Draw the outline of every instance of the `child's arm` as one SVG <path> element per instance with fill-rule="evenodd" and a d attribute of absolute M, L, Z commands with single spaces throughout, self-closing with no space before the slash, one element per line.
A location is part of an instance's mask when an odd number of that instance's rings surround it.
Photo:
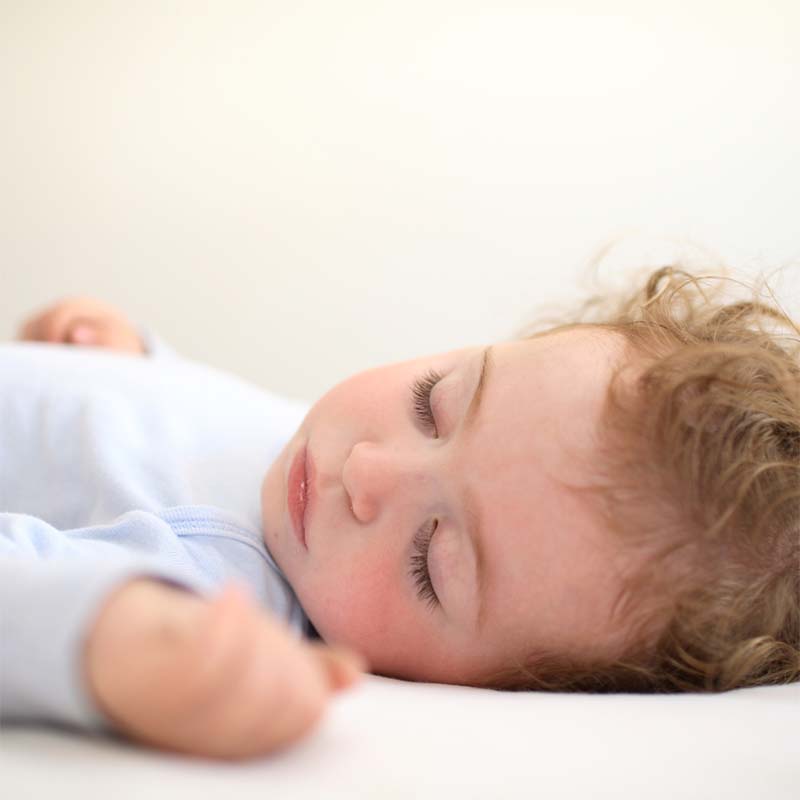
<path fill-rule="evenodd" d="M 86 649 L 86 676 L 98 703 L 120 732 L 147 744 L 168 750 L 221 758 L 241 758 L 263 755 L 297 740 L 317 724 L 332 693 L 354 682 L 362 665 L 346 652 L 297 639 L 280 621 L 258 609 L 241 588 L 232 585 L 211 600 L 150 580 L 133 580 L 112 595 L 92 629 Z"/>
<path fill-rule="evenodd" d="M 335 653 L 299 641 L 277 618 L 220 595 L 218 583 L 203 574 L 180 536 L 156 513 L 131 510 L 107 524 L 61 531 L 34 515 L 0 512 L 0 721 L 48 721 L 102 733 L 117 732 L 170 749 L 220 756 L 255 755 L 298 737 L 316 721 L 332 691 L 350 682 L 353 670 Z"/>

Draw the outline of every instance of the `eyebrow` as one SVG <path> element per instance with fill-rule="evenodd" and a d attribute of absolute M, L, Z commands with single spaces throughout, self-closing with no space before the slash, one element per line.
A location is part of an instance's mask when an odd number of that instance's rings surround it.
<path fill-rule="evenodd" d="M 475 498 L 470 489 L 465 486 L 462 502 L 467 522 L 467 529 L 476 555 L 478 596 L 477 630 L 481 631 L 485 622 L 487 606 L 486 599 L 487 589 L 485 560 L 483 546 L 484 537 L 481 518 Z M 464 432 L 471 430 L 476 425 L 486 384 L 494 363 L 492 359 L 492 345 L 484 348 L 479 379 L 464 419 L 463 428 Z"/>

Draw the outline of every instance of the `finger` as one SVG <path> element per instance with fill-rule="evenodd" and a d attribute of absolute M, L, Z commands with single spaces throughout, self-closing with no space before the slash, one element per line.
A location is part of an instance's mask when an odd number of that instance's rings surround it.
<path fill-rule="evenodd" d="M 36 328 L 36 336 L 37 340 L 54 343 L 62 343 L 68 341 L 67 336 L 68 328 L 72 320 L 75 310 L 71 305 L 64 304 L 41 316 L 38 321 Z"/>
<path fill-rule="evenodd" d="M 206 743 L 209 735 L 229 732 L 229 726 L 222 724 L 220 717 L 226 706 L 230 705 L 232 696 L 247 665 L 247 652 L 251 645 L 251 637 L 247 635 L 249 618 L 254 614 L 245 588 L 231 582 L 203 605 L 202 611 L 193 627 L 193 634 L 175 665 L 175 677 L 182 681 L 177 714 L 173 714 L 169 724 L 176 742 L 190 748 Z"/>
<path fill-rule="evenodd" d="M 18 339 L 25 341 L 35 341 L 40 340 L 39 329 L 43 315 L 42 314 L 39 314 L 25 318 L 18 331 Z"/>
<path fill-rule="evenodd" d="M 224 757 L 239 757 L 269 752 L 276 747 L 293 741 L 308 732 L 319 718 L 324 708 L 328 682 L 315 659 L 310 658 L 305 648 L 288 632 L 280 621 L 262 613 L 244 586 L 230 584 L 218 594 L 208 615 L 209 641 L 212 651 L 220 648 L 222 635 L 237 631 L 237 640 L 226 644 L 230 658 L 223 675 L 217 674 L 217 685 L 222 691 L 206 692 L 205 702 L 195 707 L 190 715 L 194 721 L 188 737 L 199 735 L 204 738 L 194 742 L 208 753 Z M 214 636 L 211 630 L 215 625 L 226 629 Z"/>
<path fill-rule="evenodd" d="M 231 630 L 232 624 L 244 615 L 252 613 L 253 601 L 248 588 L 242 584 L 235 582 L 228 582 L 211 600 L 206 611 L 207 616 L 204 627 L 206 639 L 213 641 L 226 636 Z"/>
<path fill-rule="evenodd" d="M 217 605 L 218 607 L 227 609 L 227 613 L 231 613 L 232 609 L 239 607 L 243 604 L 248 607 L 252 607 L 254 602 L 249 587 L 242 583 L 235 581 L 228 581 L 212 600 L 212 604 Z"/>
<path fill-rule="evenodd" d="M 78 316 L 90 321 L 99 315 L 101 311 L 96 301 L 83 297 L 65 297 L 37 314 L 27 319 L 23 326 L 23 338 L 38 341 L 57 343 L 67 342 L 67 329 Z"/>
<path fill-rule="evenodd" d="M 74 318 L 70 323 L 66 336 L 66 342 L 77 345 L 100 347 L 135 354 L 141 354 L 145 351 L 138 334 L 130 324 L 118 317 L 106 316 L 89 317 L 83 316 Z"/>
<path fill-rule="evenodd" d="M 215 691 L 220 682 L 224 682 L 234 668 L 242 643 L 242 623 L 245 617 L 252 614 L 245 588 L 232 583 L 226 586 L 203 606 L 202 613 L 194 628 L 194 634 L 187 652 L 187 660 L 192 663 L 193 690 L 201 695 Z"/>
<path fill-rule="evenodd" d="M 314 643 L 310 645 L 314 651 L 319 663 L 326 675 L 331 689 L 337 690 L 347 688 L 359 680 L 367 669 L 366 660 L 360 655 L 351 650 L 340 647 L 332 647 L 325 645 Z"/>

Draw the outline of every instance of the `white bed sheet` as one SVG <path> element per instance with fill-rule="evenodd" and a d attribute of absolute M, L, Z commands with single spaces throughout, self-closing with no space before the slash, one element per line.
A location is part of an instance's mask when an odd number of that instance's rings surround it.
<path fill-rule="evenodd" d="M 224 763 L 156 752 L 120 741 L 45 727 L 5 726 L 0 741 L 0 795 L 8 800 L 24 798 L 190 800 L 207 797 L 265 800 L 275 798 L 401 798 L 440 797 L 485 798 L 699 798 L 794 800 L 800 799 L 800 684 L 738 690 L 718 695 L 604 695 L 497 692 L 461 687 L 408 683 L 368 675 L 358 687 L 338 696 L 320 728 L 300 745 L 279 754 L 249 762 Z"/>

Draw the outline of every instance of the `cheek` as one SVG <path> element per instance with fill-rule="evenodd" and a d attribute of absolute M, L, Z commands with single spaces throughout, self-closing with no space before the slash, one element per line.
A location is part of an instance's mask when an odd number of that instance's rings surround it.
<path fill-rule="evenodd" d="M 351 645 L 364 652 L 390 628 L 397 611 L 398 592 L 395 579 L 388 572 L 386 568 L 373 560 L 352 554 L 340 553 L 334 566 L 318 565 L 311 569 L 304 580 L 300 600 L 319 633 L 327 641 Z"/>

